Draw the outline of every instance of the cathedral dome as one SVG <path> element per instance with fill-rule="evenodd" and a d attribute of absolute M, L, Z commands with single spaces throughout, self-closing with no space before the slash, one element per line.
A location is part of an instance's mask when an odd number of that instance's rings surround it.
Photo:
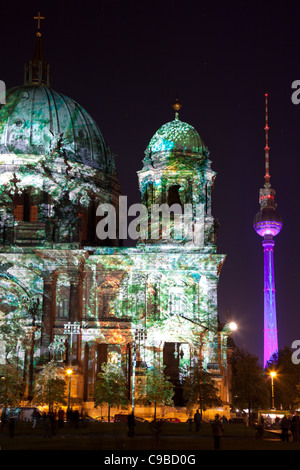
<path fill-rule="evenodd" d="M 182 121 L 177 116 L 174 120 L 163 125 L 153 136 L 148 146 L 148 150 L 151 154 L 163 152 L 179 151 L 184 153 L 201 154 L 205 148 L 205 146 L 200 136 L 193 126 Z"/>
<path fill-rule="evenodd" d="M 55 91 L 41 83 L 26 83 L 22 86 L 14 87 L 7 91 L 6 102 L 0 109 L 0 154 L 4 154 L 29 155 L 46 155 L 56 148 L 59 144 L 64 156 L 67 160 L 83 164 L 108 173 L 114 166 L 113 160 L 109 150 L 97 125 L 88 113 L 75 100 Z"/>

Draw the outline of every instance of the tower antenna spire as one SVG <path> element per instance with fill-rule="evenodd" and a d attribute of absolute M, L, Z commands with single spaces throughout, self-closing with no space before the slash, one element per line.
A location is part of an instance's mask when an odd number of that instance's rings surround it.
<path fill-rule="evenodd" d="M 268 139 L 268 133 L 269 129 L 268 120 L 268 95 L 269 94 L 265 93 L 265 142 L 265 177 L 264 175 L 265 181 L 265 187 L 268 187 L 270 184 L 269 161 L 269 151 L 270 149 Z"/>

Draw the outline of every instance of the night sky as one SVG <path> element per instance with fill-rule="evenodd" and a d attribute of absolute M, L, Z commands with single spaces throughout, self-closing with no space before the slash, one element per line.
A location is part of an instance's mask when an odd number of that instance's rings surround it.
<path fill-rule="evenodd" d="M 40 11 L 45 18 L 41 27 L 45 57 L 51 67 L 53 89 L 78 101 L 97 122 L 108 145 L 115 154 L 123 194 L 128 196 L 129 204 L 140 201 L 136 171 L 141 169 L 145 150 L 153 134 L 164 124 L 174 118 L 172 104 L 177 96 L 182 104 L 180 119 L 194 126 L 210 150 L 211 167 L 217 174 L 213 196 L 213 214 L 219 221 L 218 253 L 228 254 L 219 281 L 219 318 L 225 322 L 227 309 L 240 328 L 233 336 L 237 345 L 263 360 L 263 257 L 262 240 L 253 229 L 253 217 L 259 209 L 258 196 L 264 181 L 264 94 L 269 92 L 269 132 L 271 184 L 276 191 L 276 201 L 284 222 L 283 230 L 275 239 L 275 274 L 279 347 L 291 346 L 293 341 L 300 338 L 300 321 L 299 302 L 300 284 L 299 265 L 300 259 L 298 238 L 300 233 L 298 184 L 300 164 L 299 146 L 300 106 L 292 103 L 292 81 L 300 79 L 300 2 L 224 1 L 205 2 L 197 1 L 107 0 L 87 1 L 77 2 L 23 2 L 1 5 L 1 54 L 0 79 L 5 81 L 7 88 L 23 84 L 25 63 L 33 54 L 36 23 L 33 18 Z"/>

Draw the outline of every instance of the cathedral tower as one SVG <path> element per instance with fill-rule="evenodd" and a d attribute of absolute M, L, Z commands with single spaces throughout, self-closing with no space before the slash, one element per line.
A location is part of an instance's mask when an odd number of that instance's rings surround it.
<path fill-rule="evenodd" d="M 214 252 L 216 239 L 216 224 L 211 212 L 211 195 L 215 177 L 215 173 L 211 168 L 211 162 L 209 158 L 209 152 L 202 139 L 194 127 L 178 118 L 181 104 L 177 100 L 173 106 L 175 113 L 175 119 L 161 126 L 153 136 L 145 152 L 144 165 L 142 170 L 138 172 L 140 190 L 143 204 L 147 207 L 149 232 L 145 242 L 152 244 L 162 244 L 192 247 Z M 161 214 L 160 218 L 156 217 L 158 210 Z"/>

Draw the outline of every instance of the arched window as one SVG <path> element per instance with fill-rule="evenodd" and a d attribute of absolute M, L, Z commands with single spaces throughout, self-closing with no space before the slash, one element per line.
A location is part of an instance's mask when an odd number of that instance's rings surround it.
<path fill-rule="evenodd" d="M 153 183 L 151 182 L 149 183 L 148 183 L 144 191 L 142 199 L 142 203 L 148 208 L 150 207 L 153 201 Z"/>
<path fill-rule="evenodd" d="M 57 281 L 56 304 L 56 315 L 57 319 L 69 319 L 70 309 L 70 285 L 68 277 L 66 274 L 60 274 Z"/>
<path fill-rule="evenodd" d="M 169 304 L 169 314 L 174 315 L 186 315 L 189 311 L 190 309 L 188 300 L 186 296 L 186 287 L 183 283 L 179 283 L 179 284 L 171 286 L 170 285 L 169 292 L 168 300 Z"/>
<path fill-rule="evenodd" d="M 16 196 L 12 199 L 14 199 L 14 217 L 16 221 L 34 222 L 38 222 L 38 206 L 36 202 L 36 197 L 31 195 L 30 189 L 26 189 L 22 196 Z"/>
<path fill-rule="evenodd" d="M 15 221 L 23 221 L 24 208 L 23 204 L 18 203 L 14 205 L 14 217 Z"/>
<path fill-rule="evenodd" d="M 69 298 L 65 298 L 67 297 L 60 299 L 57 305 L 57 317 L 59 318 L 63 318 L 68 319 L 69 317 Z"/>
<path fill-rule="evenodd" d="M 101 286 L 100 291 L 99 317 L 105 317 L 114 316 L 114 301 L 116 294 L 115 290 L 116 286 L 112 283 L 108 282 L 104 282 Z"/>
<path fill-rule="evenodd" d="M 178 185 L 173 185 L 169 187 L 168 192 L 168 205 L 170 206 L 174 204 L 178 204 L 182 206 L 182 205 L 179 193 L 180 186 Z"/>
<path fill-rule="evenodd" d="M 120 364 L 121 360 L 121 350 L 120 345 L 117 345 L 109 344 L 107 350 L 107 362 L 113 364 Z"/>

